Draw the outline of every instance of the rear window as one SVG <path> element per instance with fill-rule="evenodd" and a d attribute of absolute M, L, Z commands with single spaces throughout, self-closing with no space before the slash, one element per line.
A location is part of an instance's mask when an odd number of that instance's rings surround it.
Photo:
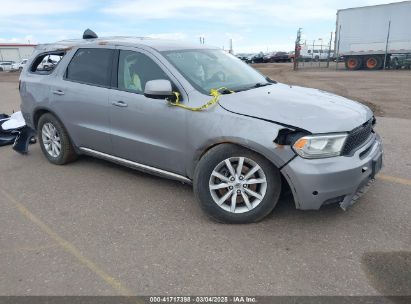
<path fill-rule="evenodd" d="M 100 86 L 109 86 L 111 77 L 111 69 L 114 50 L 110 49 L 102 49 L 84 48 L 82 49 L 78 49 L 67 68 L 66 75 L 66 79 L 69 80 L 82 83 Z"/>
<path fill-rule="evenodd" d="M 47 52 L 49 53 L 44 53 L 37 56 L 33 62 L 30 68 L 30 72 L 32 73 L 41 74 L 49 74 L 53 71 L 64 56 L 66 52 Z"/>

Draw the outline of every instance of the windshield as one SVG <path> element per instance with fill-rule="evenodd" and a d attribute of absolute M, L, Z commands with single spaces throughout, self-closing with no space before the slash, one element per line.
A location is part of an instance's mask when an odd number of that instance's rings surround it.
<path fill-rule="evenodd" d="M 172 51 L 162 52 L 171 64 L 176 67 L 179 71 L 196 89 L 205 94 L 209 94 L 210 90 L 225 87 L 230 90 L 236 91 L 249 89 L 268 84 L 267 79 L 258 72 L 234 56 L 222 50 L 178 50 Z"/>

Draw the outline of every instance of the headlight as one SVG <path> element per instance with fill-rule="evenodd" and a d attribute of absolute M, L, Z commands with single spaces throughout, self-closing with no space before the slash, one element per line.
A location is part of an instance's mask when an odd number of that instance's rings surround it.
<path fill-rule="evenodd" d="M 294 143 L 293 147 L 294 151 L 304 158 L 323 158 L 336 156 L 340 155 L 346 139 L 348 134 L 316 135 L 304 136 L 300 138 Z"/>

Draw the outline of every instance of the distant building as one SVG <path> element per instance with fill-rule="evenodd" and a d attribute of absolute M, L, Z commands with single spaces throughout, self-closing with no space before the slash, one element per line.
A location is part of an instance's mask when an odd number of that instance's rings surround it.
<path fill-rule="evenodd" d="M 30 57 L 36 45 L 32 44 L 14 44 L 0 43 L 0 61 L 11 61 L 18 62 L 22 60 L 22 59 L 26 59 Z"/>

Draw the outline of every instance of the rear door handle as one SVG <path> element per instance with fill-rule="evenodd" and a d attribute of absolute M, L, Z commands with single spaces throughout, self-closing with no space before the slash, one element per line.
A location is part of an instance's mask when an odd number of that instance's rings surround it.
<path fill-rule="evenodd" d="M 117 102 L 113 102 L 112 105 L 119 107 L 126 107 L 129 105 L 123 101 L 115 101 Z"/>
<path fill-rule="evenodd" d="M 54 93 L 52 94 L 59 95 L 64 95 L 64 92 L 61 90 L 56 90 L 52 92 Z"/>

